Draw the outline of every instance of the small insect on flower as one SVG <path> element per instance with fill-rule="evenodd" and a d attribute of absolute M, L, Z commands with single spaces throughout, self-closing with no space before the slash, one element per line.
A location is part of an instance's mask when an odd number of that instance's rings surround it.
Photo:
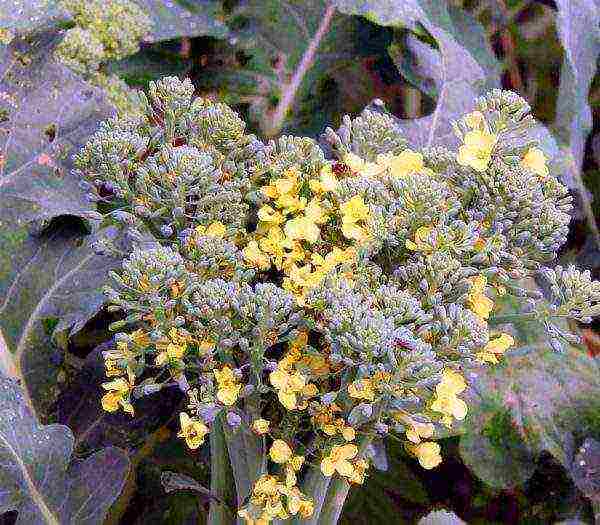
<path fill-rule="evenodd" d="M 187 445 L 190 449 L 194 450 L 204 443 L 205 437 L 210 431 L 208 427 L 201 421 L 190 417 L 186 412 L 180 412 L 180 425 L 181 429 L 177 436 L 185 439 Z"/>

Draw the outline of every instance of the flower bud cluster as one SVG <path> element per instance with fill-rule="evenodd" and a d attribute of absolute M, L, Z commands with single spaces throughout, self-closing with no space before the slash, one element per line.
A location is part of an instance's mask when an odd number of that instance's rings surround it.
<path fill-rule="evenodd" d="M 77 157 L 77 165 L 93 200 L 101 202 L 108 215 L 156 242 L 135 248 L 106 291 L 112 309 L 123 313 L 115 349 L 106 352 L 105 410 L 134 412 L 133 395 L 157 395 L 164 388 L 181 388 L 188 397 L 187 411 L 180 413 L 181 436 L 192 450 L 201 446 L 217 417 L 244 440 L 259 438 L 270 451 L 239 515 L 249 523 L 310 516 L 315 506 L 298 481 L 311 462 L 323 473 L 360 485 L 366 477 L 370 461 L 362 452 L 372 437 L 394 435 L 425 468 L 435 468 L 442 459 L 436 438 L 466 416 L 467 370 L 474 365 L 498 363 L 516 342 L 511 333 L 499 333 L 488 323 L 495 315 L 497 297 L 509 294 L 526 302 L 527 314 L 540 316 L 552 334 L 558 334 L 551 319 L 565 316 L 586 322 L 599 313 L 600 285 L 576 269 L 540 269 L 565 239 L 570 201 L 566 190 L 551 174 L 544 153 L 526 135 L 533 124 L 526 104 L 517 95 L 497 91 L 478 101 L 478 107 L 454 125 L 461 144 L 456 151 L 436 146 L 420 152 L 408 148 L 393 118 L 372 110 L 355 119 L 346 118 L 339 132 L 327 131 L 330 152 L 309 138 L 284 137 L 266 144 L 245 132 L 243 122 L 226 106 L 194 97 L 191 83 L 170 77 L 152 85 L 144 102 L 145 118 L 117 118 L 103 125 Z M 545 303 L 538 292 L 521 288 L 521 281 L 541 270 L 549 282 L 553 301 Z"/>
<path fill-rule="evenodd" d="M 75 26 L 67 30 L 55 50 L 55 54 L 60 61 L 95 85 L 104 89 L 110 102 L 121 112 L 139 112 L 139 103 L 135 94 L 118 76 L 104 73 L 102 67 L 108 60 L 120 60 L 139 51 L 139 43 L 152 29 L 152 21 L 138 5 L 131 0 L 60 0 L 60 7 L 71 15 Z"/>

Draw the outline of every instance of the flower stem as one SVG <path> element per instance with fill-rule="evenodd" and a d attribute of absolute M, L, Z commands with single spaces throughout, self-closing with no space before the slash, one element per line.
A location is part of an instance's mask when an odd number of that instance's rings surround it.
<path fill-rule="evenodd" d="M 310 469 L 307 474 L 303 486 L 302 491 L 313 500 L 314 506 L 313 515 L 308 520 L 301 520 L 297 517 L 294 521 L 294 525 L 317 525 L 322 508 L 324 504 L 329 486 L 331 481 L 331 477 L 325 477 L 320 471 L 318 467 Z"/>
<path fill-rule="evenodd" d="M 210 434 L 211 464 L 211 493 L 218 499 L 211 499 L 208 520 L 208 525 L 227 525 L 235 523 L 230 511 L 224 506 L 222 501 L 232 501 L 233 491 L 232 476 L 228 458 L 227 447 L 220 417 L 217 417 L 213 423 Z"/>
<path fill-rule="evenodd" d="M 342 513 L 343 507 L 349 492 L 350 484 L 343 478 L 338 476 L 331 481 L 325 502 L 324 503 L 319 518 L 318 525 L 336 525 Z"/>
<path fill-rule="evenodd" d="M 328 31 L 333 17 L 335 13 L 335 3 L 329 2 L 322 16 L 320 24 L 316 32 L 310 41 L 289 83 L 283 88 L 280 100 L 273 113 L 269 125 L 269 129 L 265 131 L 268 136 L 275 136 L 281 129 L 285 119 L 292 106 L 297 92 L 307 72 L 314 64 L 317 51 L 322 39 Z"/>

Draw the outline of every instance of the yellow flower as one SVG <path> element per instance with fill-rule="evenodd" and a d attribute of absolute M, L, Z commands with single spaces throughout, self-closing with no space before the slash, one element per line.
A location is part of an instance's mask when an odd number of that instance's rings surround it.
<path fill-rule="evenodd" d="M 407 148 L 398 155 L 394 156 L 390 155 L 379 155 L 377 158 L 378 164 L 383 165 L 390 170 L 392 175 L 400 177 L 403 177 L 411 173 L 417 173 L 422 172 L 424 168 L 423 155 L 419 152 L 412 151 L 411 149 Z"/>
<path fill-rule="evenodd" d="M 166 363 L 169 359 L 173 359 L 177 360 L 182 358 L 186 351 L 188 342 L 192 338 L 184 333 L 180 333 L 177 328 L 171 328 L 169 332 L 168 336 L 156 342 L 156 348 L 159 352 L 155 359 L 155 363 L 157 366 L 161 366 Z"/>
<path fill-rule="evenodd" d="M 254 420 L 252 427 L 253 431 L 260 435 L 266 434 L 269 431 L 270 423 L 269 421 L 261 418 Z"/>
<path fill-rule="evenodd" d="M 292 451 L 288 444 L 284 441 L 280 439 L 275 439 L 270 449 L 269 454 L 272 461 L 276 463 L 281 464 L 285 463 L 291 459 L 292 455 Z"/>
<path fill-rule="evenodd" d="M 521 164 L 542 178 L 548 177 L 549 171 L 546 161 L 547 160 L 544 153 L 541 149 L 535 147 L 531 147 L 527 152 L 521 161 Z"/>
<path fill-rule="evenodd" d="M 305 240 L 311 243 L 315 243 L 319 239 L 320 229 L 316 223 L 309 217 L 305 216 L 301 216 L 287 221 L 284 230 L 287 237 L 292 240 Z"/>
<path fill-rule="evenodd" d="M 410 420 L 409 427 L 406 431 L 406 436 L 408 440 L 418 445 L 421 441 L 421 438 L 431 438 L 434 433 L 434 425 L 430 423 L 422 423 L 414 420 Z"/>
<path fill-rule="evenodd" d="M 432 252 L 433 249 L 431 244 L 427 241 L 430 234 L 434 228 L 431 226 L 420 226 L 416 231 L 414 237 L 414 242 L 407 239 L 405 243 L 406 248 L 412 251 Z"/>
<path fill-rule="evenodd" d="M 349 460 L 353 459 L 358 453 L 358 448 L 353 444 L 346 444 L 339 446 L 334 446 L 328 456 L 322 459 L 320 467 L 322 473 L 326 476 L 332 476 L 336 471 L 341 475 L 345 477 L 351 477 L 354 472 L 354 467 Z"/>
<path fill-rule="evenodd" d="M 291 487 L 287 495 L 287 504 L 288 510 L 291 515 L 299 514 L 301 518 L 306 519 L 311 517 L 314 511 L 314 505 L 311 499 L 305 497 L 297 487 Z"/>
<path fill-rule="evenodd" d="M 207 227 L 203 225 L 199 225 L 195 227 L 195 231 L 197 235 L 214 237 L 223 238 L 226 233 L 226 228 L 220 221 L 215 221 Z"/>
<path fill-rule="evenodd" d="M 467 296 L 467 305 L 471 311 L 477 315 L 480 319 L 484 320 L 488 319 L 491 311 L 492 311 L 495 303 L 484 294 L 487 283 L 486 276 L 480 275 L 470 279 L 471 285 L 470 293 Z"/>
<path fill-rule="evenodd" d="M 423 468 L 428 469 L 434 468 L 440 464 L 442 460 L 440 453 L 441 449 L 439 444 L 434 442 L 423 442 L 412 448 L 413 453 L 417 456 L 419 462 Z"/>
<path fill-rule="evenodd" d="M 275 210 L 269 205 L 263 205 L 259 210 L 257 215 L 259 220 L 263 222 L 268 223 L 280 224 L 285 221 L 283 215 L 279 212 Z"/>
<path fill-rule="evenodd" d="M 134 410 L 129 400 L 130 392 L 133 387 L 132 383 L 123 378 L 121 378 L 102 384 L 103 388 L 108 391 L 101 399 L 101 403 L 104 410 L 108 412 L 115 412 L 121 407 L 124 412 L 134 415 Z"/>
<path fill-rule="evenodd" d="M 299 471 L 304 463 L 304 456 L 299 455 L 295 455 L 289 460 L 289 464 L 295 471 Z"/>
<path fill-rule="evenodd" d="M 365 228 L 354 223 L 343 223 L 341 228 L 342 233 L 347 239 L 354 240 L 360 243 L 368 239 L 369 235 L 367 230 Z"/>
<path fill-rule="evenodd" d="M 262 270 L 268 270 L 270 266 L 270 262 L 269 257 L 262 252 L 259 247 L 257 241 L 252 241 L 243 249 L 242 253 L 245 261 L 252 266 Z"/>
<path fill-rule="evenodd" d="M 368 233 L 364 226 L 357 224 L 368 219 L 370 214 L 369 208 L 364 202 L 362 196 L 357 195 L 339 207 L 342 215 L 342 233 L 346 238 L 355 240 L 362 242 L 368 238 Z"/>
<path fill-rule="evenodd" d="M 363 459 L 354 462 L 354 469 L 353 473 L 351 477 L 349 477 L 348 481 L 355 484 L 363 484 L 364 482 L 366 471 L 368 467 L 368 462 Z"/>
<path fill-rule="evenodd" d="M 184 438 L 188 447 L 193 450 L 197 449 L 200 445 L 204 443 L 205 436 L 209 433 L 208 427 L 201 421 L 191 418 L 186 412 L 180 412 L 180 423 L 181 431 L 178 433 L 178 437 Z"/>
<path fill-rule="evenodd" d="M 366 161 L 361 158 L 357 155 L 350 152 L 345 155 L 342 160 L 352 171 L 357 172 L 363 175 L 368 176 L 374 176 L 379 174 L 383 171 L 384 167 L 376 163 Z"/>
<path fill-rule="evenodd" d="M 353 382 L 348 385 L 348 392 L 351 397 L 360 399 L 364 399 L 368 401 L 373 401 L 375 397 L 375 393 L 372 388 L 372 382 L 368 379 L 362 379 Z"/>
<path fill-rule="evenodd" d="M 229 406 L 235 403 L 242 388 L 232 370 L 229 366 L 225 365 L 221 370 L 215 369 L 213 372 L 218 386 L 217 395 L 217 399 L 222 403 Z"/>
<path fill-rule="evenodd" d="M 509 334 L 503 333 L 488 342 L 481 352 L 477 353 L 478 360 L 482 362 L 487 362 L 495 364 L 498 363 L 498 356 L 502 355 L 507 349 L 514 345 L 514 338 Z"/>
<path fill-rule="evenodd" d="M 306 384 L 305 378 L 298 371 L 291 371 L 278 365 L 278 368 L 269 374 L 269 378 L 272 385 L 277 391 L 279 400 L 286 409 L 291 410 L 296 408 L 297 400 L 297 395 L 302 392 Z"/>
<path fill-rule="evenodd" d="M 340 206 L 340 210 L 342 214 L 342 221 L 346 223 L 355 223 L 369 218 L 369 209 L 360 195 L 356 195 L 348 201 Z"/>
<path fill-rule="evenodd" d="M 443 371 L 441 380 L 436 387 L 436 392 L 445 394 L 454 395 L 462 393 L 467 387 L 464 377 L 459 373 L 451 369 L 447 369 Z"/>
<path fill-rule="evenodd" d="M 352 441 L 355 439 L 356 435 L 354 428 L 350 427 L 344 427 L 342 430 L 342 436 L 345 440 L 346 441 Z"/>
<path fill-rule="evenodd" d="M 452 418 L 459 420 L 463 420 L 467 412 L 467 406 L 465 402 L 456 396 L 466 389 L 466 383 L 463 377 L 457 372 L 448 369 L 444 371 L 441 381 L 436 387 L 435 397 L 430 409 L 434 411 L 440 412 L 445 416 L 441 419 L 445 425 L 450 427 L 452 423 Z"/>
<path fill-rule="evenodd" d="M 337 187 L 338 183 L 336 178 L 332 170 L 331 164 L 327 164 L 320 169 L 319 179 L 311 179 L 309 182 L 309 186 L 312 191 L 317 194 L 329 192 L 334 191 Z"/>
<path fill-rule="evenodd" d="M 485 171 L 490 163 L 493 150 L 497 140 L 497 136 L 482 130 L 474 130 L 466 133 L 464 137 L 464 143 L 459 149 L 457 160 L 459 164 L 470 167 L 477 171 Z"/>
<path fill-rule="evenodd" d="M 305 216 L 314 222 L 318 224 L 324 224 L 327 220 L 327 214 L 321 205 L 321 203 L 318 198 L 313 198 L 307 205 L 304 211 Z"/>

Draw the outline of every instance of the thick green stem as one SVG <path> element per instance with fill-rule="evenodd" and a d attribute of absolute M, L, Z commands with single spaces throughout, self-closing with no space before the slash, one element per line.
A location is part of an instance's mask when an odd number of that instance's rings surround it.
<path fill-rule="evenodd" d="M 246 444 L 242 432 L 234 432 L 225 425 L 224 431 L 228 452 L 236 487 L 237 499 L 236 503 L 239 507 L 250 492 L 251 484 L 247 459 Z"/>
<path fill-rule="evenodd" d="M 600 525 L 600 501 L 595 499 L 591 499 L 592 505 L 592 507 L 594 515 L 594 521 L 595 525 Z"/>
<path fill-rule="evenodd" d="M 314 509 L 313 514 L 310 519 L 304 520 L 297 518 L 294 521 L 294 525 L 317 525 L 319 522 L 319 517 L 326 498 L 328 489 L 331 481 L 331 477 L 324 477 L 318 468 L 313 468 L 308 471 L 302 489 L 303 493 L 312 499 L 314 504 Z"/>
<path fill-rule="evenodd" d="M 342 513 L 343 507 L 349 492 L 350 485 L 345 479 L 337 475 L 331 482 L 327 494 L 327 496 L 320 514 L 318 524 L 321 525 L 336 525 Z"/>
<path fill-rule="evenodd" d="M 345 478 L 335 474 L 330 483 L 327 492 L 324 503 L 315 523 L 319 525 L 336 525 L 342 513 L 343 508 L 349 492 L 350 485 Z M 374 437 L 370 435 L 365 435 L 361 440 L 359 446 L 359 451 L 358 458 L 364 457 L 366 450 Z M 382 412 L 381 406 L 377 412 Z"/>
<path fill-rule="evenodd" d="M 214 422 L 211 429 L 210 438 L 211 460 L 211 493 L 219 500 L 211 500 L 208 521 L 208 525 L 228 525 L 236 522 L 231 511 L 221 502 L 228 502 L 233 500 L 233 481 L 228 456 L 227 447 L 220 417 L 217 417 Z"/>

